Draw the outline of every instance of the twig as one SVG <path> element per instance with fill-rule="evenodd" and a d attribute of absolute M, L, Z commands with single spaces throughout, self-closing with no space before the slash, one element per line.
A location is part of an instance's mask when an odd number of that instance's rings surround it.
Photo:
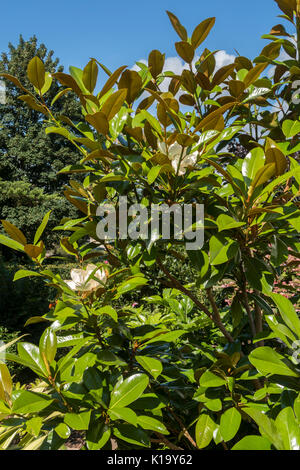
<path fill-rule="evenodd" d="M 168 409 L 179 424 L 183 433 L 183 434 L 189 441 L 193 446 L 197 448 L 197 444 L 196 443 L 189 433 L 184 424 L 181 420 L 170 407 Z"/>
<path fill-rule="evenodd" d="M 157 263 L 160 268 L 164 273 L 172 282 L 175 288 L 176 288 L 189 297 L 201 311 L 205 313 L 208 317 L 220 330 L 226 338 L 230 343 L 234 343 L 234 340 L 223 324 L 220 318 L 215 318 L 215 315 L 210 312 L 207 307 L 203 304 L 199 300 L 192 292 L 187 289 L 176 279 L 172 276 L 162 263 L 158 257 L 157 259 Z"/>
<path fill-rule="evenodd" d="M 164 443 L 169 449 L 176 450 L 185 450 L 181 447 L 177 446 L 169 441 L 166 437 L 161 434 L 157 432 L 154 433 L 160 438 L 157 440 L 151 439 L 151 442 Z"/>

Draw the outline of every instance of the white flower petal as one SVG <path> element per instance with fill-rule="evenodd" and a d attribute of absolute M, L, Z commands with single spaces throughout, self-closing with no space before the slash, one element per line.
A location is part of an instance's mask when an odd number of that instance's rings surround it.
<path fill-rule="evenodd" d="M 70 280 L 65 280 L 64 282 L 67 284 L 70 289 L 75 291 L 76 289 L 76 285 L 74 281 Z"/>

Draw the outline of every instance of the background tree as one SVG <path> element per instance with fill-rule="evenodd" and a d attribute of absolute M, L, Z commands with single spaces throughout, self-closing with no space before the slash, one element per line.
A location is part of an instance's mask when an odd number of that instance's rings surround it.
<path fill-rule="evenodd" d="M 64 216 L 72 216 L 74 211 L 63 196 L 62 189 L 67 180 L 65 175 L 57 175 L 57 172 L 67 165 L 76 162 L 78 155 L 70 143 L 58 135 L 46 135 L 41 114 L 24 105 L 22 101 L 18 99 L 19 92 L 12 82 L 6 81 L 6 102 L 0 106 L 0 209 L 1 219 L 6 219 L 25 230 L 29 236 L 33 234 L 46 212 L 53 209 L 53 220 L 59 220 Z M 39 45 L 35 36 L 26 41 L 20 35 L 19 44 L 15 47 L 10 43 L 8 53 L 2 53 L 0 64 L 0 72 L 13 75 L 32 90 L 33 88 L 26 75 L 28 62 L 37 55 L 45 64 L 46 68 L 50 73 L 63 71 L 63 67 L 59 65 L 59 59 L 53 57 L 53 51 L 48 51 L 44 44 Z M 76 121 L 80 106 L 73 94 L 67 94 L 58 100 L 54 113 L 58 110 L 63 114 Z M 48 106 L 60 89 L 58 84 L 54 84 L 45 95 L 45 100 Z M 56 240 L 54 232 L 50 233 L 50 239 L 52 243 Z"/>

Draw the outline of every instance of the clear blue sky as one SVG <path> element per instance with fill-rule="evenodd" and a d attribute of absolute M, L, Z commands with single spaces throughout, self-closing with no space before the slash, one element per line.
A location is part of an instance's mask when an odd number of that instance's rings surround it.
<path fill-rule="evenodd" d="M 195 26 L 207 17 L 216 16 L 216 24 L 204 45 L 211 50 L 223 49 L 229 54 L 234 54 L 234 50 L 253 59 L 267 42 L 259 37 L 269 32 L 272 26 L 285 21 L 276 17 L 280 12 L 274 0 L 180 0 L 154 0 L 150 2 L 137 0 L 79 0 L 53 0 L 44 2 L 40 0 L 8 0 L 1 2 L 0 51 L 7 51 L 9 41 L 16 46 L 20 33 L 25 40 L 34 35 L 50 49 L 54 49 L 55 57 L 59 57 L 66 71 L 71 64 L 82 68 L 92 56 L 113 70 L 122 65 L 132 66 L 136 60 L 148 57 L 149 52 L 153 49 L 158 49 L 169 57 L 176 56 L 174 45 L 178 38 L 170 23 L 165 11 L 168 10 L 177 15 L 190 34 Z"/>

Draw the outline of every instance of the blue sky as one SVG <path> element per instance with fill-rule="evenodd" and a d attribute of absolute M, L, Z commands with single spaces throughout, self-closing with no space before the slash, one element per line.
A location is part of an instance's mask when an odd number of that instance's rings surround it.
<path fill-rule="evenodd" d="M 252 0 L 248 2 L 240 0 L 153 0 L 149 2 L 134 0 L 121 1 L 87 0 L 53 0 L 46 2 L 33 0 L 25 1 L 17 0 L 2 2 L 1 9 L 0 51 L 7 51 L 9 41 L 16 46 L 20 33 L 26 41 L 33 34 L 50 49 L 54 50 L 55 57 L 59 57 L 66 70 L 72 65 L 82 68 L 92 56 L 113 70 L 122 65 L 132 67 L 136 60 L 146 59 L 151 49 L 158 49 L 169 57 L 176 56 L 174 44 L 179 38 L 173 29 L 165 12 L 169 10 L 178 16 L 190 35 L 196 25 L 206 18 L 216 15 L 216 25 L 203 45 L 212 50 L 224 50 L 228 54 L 235 54 L 234 49 L 238 50 L 239 54 L 255 58 L 267 41 L 260 39 L 261 35 L 269 32 L 272 26 L 285 21 L 277 18 L 280 12 L 274 0 Z"/>

